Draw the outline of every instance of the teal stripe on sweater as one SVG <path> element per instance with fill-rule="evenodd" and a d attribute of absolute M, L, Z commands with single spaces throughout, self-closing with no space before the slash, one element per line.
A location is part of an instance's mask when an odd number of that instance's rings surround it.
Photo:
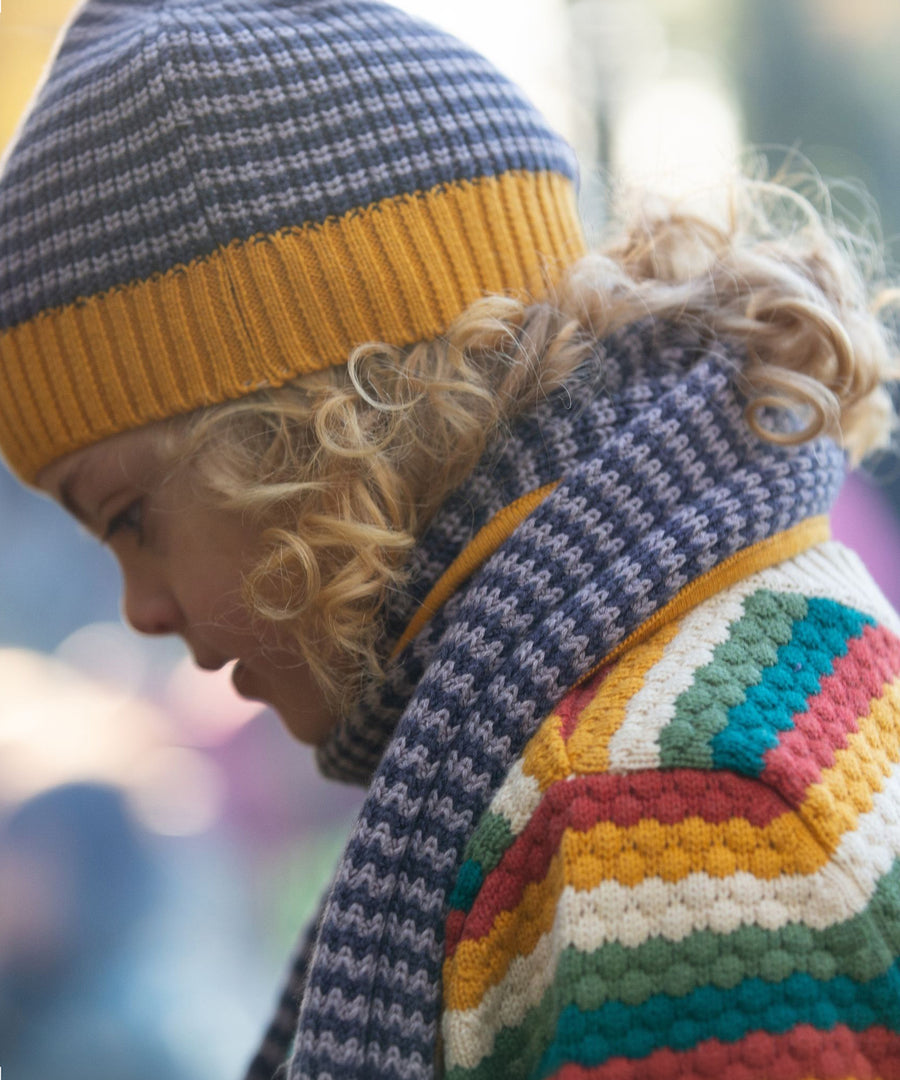
<path fill-rule="evenodd" d="M 879 883 L 867 906 L 857 916 L 819 930 L 794 922 L 776 931 L 749 924 L 723 936 L 709 930 L 697 931 L 676 943 L 657 936 L 632 949 L 612 941 L 587 954 L 573 946 L 561 951 L 552 982 L 537 1005 L 527 1012 L 520 1023 L 498 1030 L 492 1051 L 473 1070 L 452 1069 L 446 1080 L 488 1080 L 529 1076 L 543 1048 L 552 1041 L 561 1012 L 574 1004 L 584 1013 L 596 1011 L 612 1001 L 634 1008 L 662 992 L 671 999 L 680 999 L 708 985 L 729 991 L 754 978 L 777 984 L 800 972 L 823 982 L 841 975 L 858 984 L 885 975 L 900 953 L 900 858 Z"/>
<path fill-rule="evenodd" d="M 503 855 L 515 839 L 508 821 L 503 815 L 487 811 L 467 844 L 455 885 L 448 899 L 449 908 L 469 911 L 486 877 L 499 863 Z"/>
<path fill-rule="evenodd" d="M 900 962 L 896 961 L 884 975 L 862 984 L 843 976 L 821 983 L 805 973 L 794 975 L 775 985 L 753 978 L 728 991 L 706 987 L 678 999 L 659 994 L 633 1009 L 616 1001 L 587 1013 L 569 1005 L 560 1015 L 553 1044 L 545 1052 L 534 1074 L 538 1079 L 550 1076 L 566 1062 L 592 1067 L 618 1056 L 640 1059 L 666 1046 L 676 1051 L 687 1051 L 705 1040 L 716 1039 L 733 1044 L 756 1030 L 778 1035 L 804 1023 L 825 1031 L 842 1022 L 855 1032 L 880 1025 L 900 1034 Z"/>
<path fill-rule="evenodd" d="M 710 769 L 712 765 L 712 741 L 717 734 L 727 728 L 731 709 L 745 700 L 747 688 L 759 682 L 765 669 L 777 663 L 778 649 L 791 641 L 794 623 L 807 617 L 808 600 L 801 595 L 761 589 L 744 599 L 742 616 L 731 625 L 728 638 L 714 649 L 711 661 L 695 672 L 691 686 L 677 698 L 673 720 L 659 733 L 660 767 L 665 768 L 693 768 Z"/>
<path fill-rule="evenodd" d="M 848 607 L 827 599 L 811 598 L 806 617 L 793 623 L 790 641 L 778 648 L 776 663 L 764 669 L 760 681 L 748 688 L 745 699 L 729 710 L 727 727 L 712 738 L 712 760 L 714 768 L 731 770 L 757 778 L 763 770 L 765 752 L 778 745 L 778 733 L 792 729 L 796 715 L 806 711 L 810 700 L 820 692 L 823 677 L 832 673 L 835 660 L 846 655 L 851 640 L 860 636 L 865 626 L 874 624 L 874 620 Z"/>

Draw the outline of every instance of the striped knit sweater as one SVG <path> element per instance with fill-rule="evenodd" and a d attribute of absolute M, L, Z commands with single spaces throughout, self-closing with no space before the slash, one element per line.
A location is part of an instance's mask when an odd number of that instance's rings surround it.
<path fill-rule="evenodd" d="M 761 441 L 747 429 L 734 378 L 738 357 L 677 328 L 646 322 L 599 344 L 591 368 L 572 394 L 558 393 L 521 421 L 439 513 L 415 554 L 412 589 L 388 611 L 389 632 L 397 641 L 420 604 L 427 612 L 387 672 L 322 748 L 319 765 L 331 776 L 368 784 L 368 794 L 321 910 L 295 960 L 287 989 L 247 1078 L 429 1080 L 436 1076 L 691 1078 L 815 1080 L 888 1075 L 897 1004 L 888 991 L 899 916 L 891 913 L 891 861 L 900 841 L 890 818 L 891 711 L 873 684 L 889 682 L 897 623 L 856 562 L 823 539 L 821 526 L 843 476 L 843 454 L 827 440 L 792 448 Z M 542 496 L 511 534 L 494 528 L 505 508 L 537 490 Z M 466 561 L 485 534 L 493 537 L 479 566 Z"/>
<path fill-rule="evenodd" d="M 528 743 L 472 835 L 453 891 L 447 922 L 443 1028 L 447 1080 L 505 1078 L 625 1080 L 689 1078 L 819 1080 L 900 1076 L 900 624 L 855 557 L 836 544 L 825 544 L 722 590 L 681 618 L 672 618 L 564 698 Z"/>

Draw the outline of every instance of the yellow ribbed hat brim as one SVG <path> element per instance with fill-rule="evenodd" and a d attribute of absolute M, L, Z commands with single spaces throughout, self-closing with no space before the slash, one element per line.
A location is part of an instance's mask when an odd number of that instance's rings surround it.
<path fill-rule="evenodd" d="M 559 174 L 517 171 L 478 180 L 442 185 L 430 191 L 391 198 L 335 219 L 234 242 L 201 259 L 41 314 L 0 335 L 0 445 L 10 467 L 29 483 L 47 465 L 67 453 L 118 432 L 284 383 L 295 376 L 346 362 L 352 348 L 372 340 L 402 346 L 439 336 L 477 297 L 494 292 L 538 299 L 584 249 L 572 182 Z"/>

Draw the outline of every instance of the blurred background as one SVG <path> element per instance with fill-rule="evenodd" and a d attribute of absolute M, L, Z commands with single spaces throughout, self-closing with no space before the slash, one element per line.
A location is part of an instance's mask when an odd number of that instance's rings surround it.
<path fill-rule="evenodd" d="M 140 639 L 122 627 L 118 613 L 118 583 L 111 558 L 53 506 L 21 488 L 0 468 L 0 1064 L 14 1080 L 108 1080 L 201 1080 L 238 1075 L 268 1015 L 288 951 L 329 875 L 360 798 L 356 792 L 318 779 L 309 752 L 289 739 L 272 713 L 235 698 L 226 679 L 193 671 L 178 643 Z M 900 5 L 890 0 L 457 0 L 413 0 L 403 5 L 468 39 L 514 77 L 578 148 L 582 160 L 584 210 L 598 232 L 609 214 L 609 176 L 702 198 L 755 147 L 776 167 L 794 150 L 835 182 L 846 216 L 871 221 L 870 209 L 853 184 L 861 181 L 880 207 L 889 259 L 900 230 L 900 64 Z M 5 0 L 0 11 L 0 147 L 10 139 L 72 5 L 66 0 Z M 885 592 L 900 606 L 900 469 L 886 458 L 875 473 L 849 482 L 834 518 L 835 533 L 861 551 Z"/>

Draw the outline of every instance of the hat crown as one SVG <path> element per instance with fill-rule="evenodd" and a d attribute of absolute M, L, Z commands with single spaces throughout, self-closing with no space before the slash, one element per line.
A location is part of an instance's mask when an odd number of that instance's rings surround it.
<path fill-rule="evenodd" d="M 571 152 L 513 86 L 479 55 L 455 39 L 388 6 L 368 2 L 237 3 L 226 0 L 170 0 L 166 3 L 90 0 L 74 22 L 0 185 L 0 326 L 13 326 L 47 309 L 187 263 L 233 241 L 323 221 L 388 198 L 511 169 L 550 170 L 575 175 Z"/>

